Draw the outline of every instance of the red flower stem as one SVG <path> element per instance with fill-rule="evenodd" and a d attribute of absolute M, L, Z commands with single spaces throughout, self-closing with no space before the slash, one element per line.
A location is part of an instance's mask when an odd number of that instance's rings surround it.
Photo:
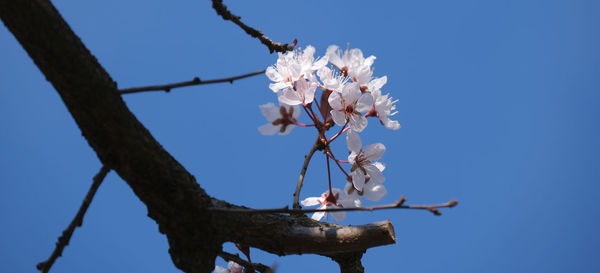
<path fill-rule="evenodd" d="M 349 175 L 344 169 L 341 165 L 340 162 L 345 163 L 351 163 L 348 161 L 337 160 L 330 151 L 328 151 L 328 155 L 334 160 L 340 169 L 346 176 L 347 177 L 349 177 Z"/>
<path fill-rule="evenodd" d="M 329 160 L 329 156 L 326 156 L 327 160 L 327 168 L 328 174 L 329 190 L 329 194 L 334 194 L 332 193 L 331 178 L 330 165 Z"/>
<path fill-rule="evenodd" d="M 313 124 L 305 124 L 297 122 L 294 122 L 294 124 L 302 127 L 312 127 L 316 125 Z"/>
<path fill-rule="evenodd" d="M 338 137 L 345 132 L 350 129 L 350 127 L 346 128 L 346 127 L 348 123 L 347 121 L 346 123 L 337 134 L 330 138 L 327 142 L 328 145 L 330 143 Z"/>

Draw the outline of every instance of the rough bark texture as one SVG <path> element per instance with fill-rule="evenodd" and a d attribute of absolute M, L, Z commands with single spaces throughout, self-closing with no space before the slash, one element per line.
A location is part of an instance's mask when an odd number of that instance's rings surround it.
<path fill-rule="evenodd" d="M 128 109 L 116 90 L 116 84 L 66 23 L 48 0 L 17 1 L 11 0 L 0 0 L 0 18 L 17 39 L 41 71 L 58 92 L 89 144 L 95 151 L 103 164 L 116 171 L 147 207 L 149 216 L 157 222 L 160 232 L 166 234 L 170 247 L 169 252 L 175 265 L 184 272 L 211 272 L 214 267 L 214 261 L 224 241 L 239 242 L 280 255 L 302 253 L 327 254 L 363 250 L 374 246 L 395 243 L 393 228 L 389 221 L 362 226 L 345 227 L 313 221 L 305 217 L 296 217 L 273 214 L 259 215 L 217 214 L 210 211 L 209 207 L 239 207 L 229 203 L 211 198 L 196 182 L 194 177 L 183 168 L 153 137 Z M 361 256 L 356 257 L 359 266 Z"/>

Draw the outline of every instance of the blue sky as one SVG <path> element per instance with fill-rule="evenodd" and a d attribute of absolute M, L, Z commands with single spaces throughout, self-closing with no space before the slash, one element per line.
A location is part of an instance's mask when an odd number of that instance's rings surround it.
<path fill-rule="evenodd" d="M 388 148 L 383 158 L 388 195 L 377 204 L 392 203 L 404 194 L 412 204 L 436 203 L 458 198 L 460 205 L 437 217 L 422 211 L 391 210 L 349 214 L 343 224 L 360 224 L 389 219 L 394 223 L 398 244 L 368 250 L 362 262 L 369 272 L 388 271 L 425 272 L 599 272 L 600 234 L 600 143 L 599 139 L 600 109 L 600 2 L 594 1 L 382 1 L 306 2 L 225 1 L 232 12 L 276 41 L 290 42 L 297 37 L 300 46 L 313 45 L 321 56 L 330 44 L 360 48 L 367 55 L 376 55 L 375 75 L 389 77 L 383 90 L 399 100 L 397 118 L 404 127 L 396 132 L 372 125 L 361 136 L 365 144 L 381 142 Z M 54 90 L 6 28 L 0 26 L 0 214 L 3 218 L 0 230 L 0 272 L 35 272 L 35 264 L 49 257 L 57 237 L 75 213 L 101 165 Z M 129 95 L 125 97 L 128 106 L 156 137 L 197 179 L 210 195 L 255 208 L 279 207 L 290 204 L 300 166 L 314 139 L 314 131 L 296 127 L 290 136 L 262 137 L 255 128 L 265 123 L 257 105 L 276 100 L 264 75 L 228 84 L 201 86 L 163 92 Z M 262 44 L 244 34 L 237 26 L 218 17 L 208 1 L 54 1 L 55 6 L 121 88 L 188 80 L 196 76 L 205 79 L 226 77 L 264 69 L 277 61 Z M 98 192 L 83 224 L 53 268 L 53 272 L 177 272 L 168 255 L 166 238 L 158 233 L 156 224 L 146 216 L 146 209 L 120 178 L 111 172 Z M 280 257 L 253 250 L 253 260 L 268 264 L 278 263 L 280 272 L 334 272 L 338 266 L 327 258 L 311 255 Z M 323 156 L 316 155 L 307 174 L 303 197 L 319 195 L 325 189 L 326 173 Z M 336 174 L 333 182 L 341 186 L 342 177 Z"/>

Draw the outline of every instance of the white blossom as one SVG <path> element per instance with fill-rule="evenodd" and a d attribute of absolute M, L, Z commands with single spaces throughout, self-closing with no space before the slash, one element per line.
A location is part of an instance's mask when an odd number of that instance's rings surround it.
<path fill-rule="evenodd" d="M 306 79 L 310 79 L 315 76 L 313 75 L 314 71 L 326 65 L 328 61 L 327 57 L 315 60 L 313 56 L 315 51 L 314 47 L 308 45 L 302 53 L 298 50 L 289 51 L 284 54 L 280 53 L 276 65 L 267 67 L 265 74 L 273 82 L 269 86 L 270 89 L 276 93 L 287 88 L 293 88 L 294 83 L 302 77 Z"/>
<path fill-rule="evenodd" d="M 375 183 L 382 183 L 385 179 L 382 174 L 384 166 L 377 162 L 382 156 L 385 151 L 385 147 L 382 143 L 377 143 L 366 146 L 364 150 L 362 149 L 362 144 L 359 136 L 351 130 L 349 130 L 346 139 L 348 148 L 351 152 L 348 157 L 348 161 L 353 164 L 350 175 L 352 178 L 352 182 L 356 190 L 362 192 L 368 177 L 370 182 Z"/>
<path fill-rule="evenodd" d="M 336 188 L 332 188 L 333 195 L 329 195 L 330 191 L 326 191 L 319 197 L 309 197 L 301 201 L 302 206 L 313 206 L 320 205 L 318 209 L 320 210 L 334 208 L 338 208 L 361 207 L 360 199 L 354 196 L 348 196 L 345 192 L 340 190 Z M 311 218 L 314 220 L 318 221 L 330 214 L 334 217 L 336 221 L 342 221 L 346 215 L 345 211 L 328 212 L 324 211 L 314 212 Z"/>
<path fill-rule="evenodd" d="M 332 109 L 330 112 L 334 121 L 337 125 L 342 126 L 349 124 L 351 129 L 360 132 L 364 130 L 368 123 L 366 118 L 360 113 L 370 110 L 373 106 L 373 97 L 369 93 L 361 94 L 361 93 L 358 83 L 353 82 L 344 85 L 341 93 L 334 92 L 329 96 L 328 101 Z"/>
<path fill-rule="evenodd" d="M 373 72 L 371 66 L 376 58 L 376 57 L 372 55 L 365 59 L 362 52 L 360 49 L 347 49 L 342 53 L 341 49 L 336 45 L 330 45 L 326 51 L 326 55 L 331 63 L 339 69 L 343 76 L 347 76 L 355 82 L 359 83 L 360 86 L 364 86 L 370 81 Z"/>
<path fill-rule="evenodd" d="M 400 128 L 399 122 L 395 120 L 391 120 L 389 117 L 394 115 L 397 113 L 395 104 L 398 100 L 394 100 L 388 95 L 390 94 L 382 95 L 381 87 L 386 84 L 387 80 L 386 76 L 380 78 L 376 78 L 370 81 L 367 85 L 367 91 L 371 93 L 373 97 L 374 103 L 373 107 L 367 115 L 368 116 L 374 116 L 378 117 L 382 125 L 389 129 L 396 130 Z"/>
<path fill-rule="evenodd" d="M 310 103 L 314 100 L 316 88 L 317 88 L 318 84 L 317 82 L 307 80 L 301 76 L 294 84 L 292 88 L 287 88 L 282 91 L 284 92 L 279 92 L 278 99 L 280 103 L 284 103 L 290 105 L 300 105 L 298 104 L 306 105 Z"/>
<path fill-rule="evenodd" d="M 325 89 L 336 92 L 341 92 L 343 87 L 348 80 L 348 78 L 342 76 L 328 67 L 325 66 L 317 71 L 317 74 Z"/>
<path fill-rule="evenodd" d="M 279 107 L 277 107 L 272 103 L 267 103 L 259 106 L 261 112 L 263 116 L 267 119 L 268 123 L 258 127 L 259 132 L 264 135 L 273 135 L 278 132 L 282 135 L 288 134 L 295 126 L 296 121 L 300 113 L 300 109 L 298 105 L 290 106 L 283 104 Z"/>

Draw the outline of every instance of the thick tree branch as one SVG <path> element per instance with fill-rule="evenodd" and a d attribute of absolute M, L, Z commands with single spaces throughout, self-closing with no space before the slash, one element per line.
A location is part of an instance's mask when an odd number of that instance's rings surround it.
<path fill-rule="evenodd" d="M 105 166 L 114 170 L 131 187 L 138 198 L 147 206 L 148 216 L 156 221 L 160 232 L 166 234 L 170 246 L 169 252 L 175 265 L 185 272 L 212 272 L 214 263 L 224 241 L 238 242 L 278 254 L 316 253 L 321 254 L 362 251 L 368 248 L 395 242 L 392 225 L 389 221 L 361 226 L 341 226 L 317 222 L 305 217 L 295 217 L 276 214 L 244 215 L 215 213 L 209 209 L 214 206 L 236 208 L 240 207 L 211 198 L 198 184 L 193 176 L 169 154 L 127 108 L 113 80 L 73 32 L 48 0 L 15 1 L 11 0 L 0 0 L 0 18 L 17 39 L 44 75 L 57 91 L 86 139 Z"/>
<path fill-rule="evenodd" d="M 297 40 L 295 40 L 290 44 L 283 44 L 274 42 L 263 34 L 262 31 L 253 28 L 248 26 L 240 21 L 241 17 L 235 15 L 230 12 L 224 4 L 222 0 L 213 0 L 213 7 L 217 13 L 219 15 L 225 20 L 230 20 L 241 28 L 249 35 L 252 37 L 257 38 L 265 45 L 269 48 L 270 53 L 277 52 L 284 52 L 293 50 L 297 43 Z"/>
<path fill-rule="evenodd" d="M 107 166 L 102 166 L 98 173 L 93 177 L 93 182 L 80 207 L 74 218 L 69 225 L 58 239 L 55 250 L 52 253 L 50 257 L 46 261 L 38 263 L 37 269 L 44 273 L 48 272 L 58 257 L 60 257 L 64 248 L 68 245 L 74 231 L 76 227 L 80 227 L 83 222 L 83 218 L 89 206 L 90 205 L 97 190 L 106 176 L 110 170 Z"/>
<path fill-rule="evenodd" d="M 351 252 L 349 253 L 344 253 L 328 256 L 333 260 L 337 262 L 340 268 L 341 273 L 364 273 L 364 267 L 362 266 L 361 259 L 364 252 Z"/>
<path fill-rule="evenodd" d="M 190 81 L 187 81 L 169 84 L 148 86 L 120 89 L 118 92 L 122 94 L 126 94 L 142 92 L 153 91 L 162 91 L 169 92 L 173 89 L 183 87 L 198 85 L 220 83 L 227 82 L 232 83 L 236 80 L 254 76 L 260 74 L 264 74 L 265 70 L 258 71 L 241 75 L 232 77 L 216 79 L 203 81 L 197 77 Z"/>

